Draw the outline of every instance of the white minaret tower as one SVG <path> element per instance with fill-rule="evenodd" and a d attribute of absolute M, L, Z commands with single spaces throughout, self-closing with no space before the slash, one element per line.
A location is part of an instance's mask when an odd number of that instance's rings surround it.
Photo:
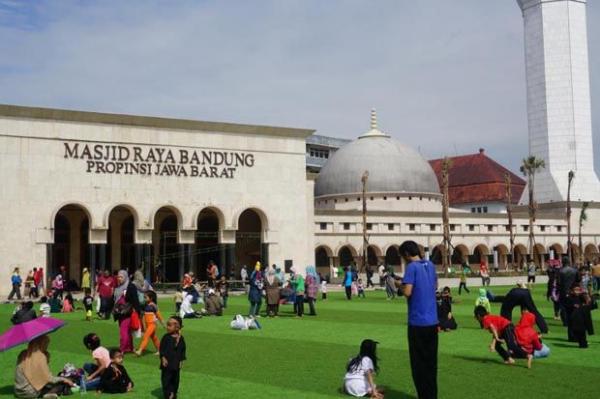
<path fill-rule="evenodd" d="M 573 169 L 575 176 L 570 197 L 575 201 L 600 201 L 600 183 L 594 170 L 588 61 L 586 14 L 586 0 L 517 0 L 523 14 L 524 25 L 529 139 L 529 154 L 545 160 L 546 168 L 536 174 L 535 195 L 537 203 L 565 201 L 567 197 L 568 172 Z M 528 203 L 526 190 L 521 202 Z"/>

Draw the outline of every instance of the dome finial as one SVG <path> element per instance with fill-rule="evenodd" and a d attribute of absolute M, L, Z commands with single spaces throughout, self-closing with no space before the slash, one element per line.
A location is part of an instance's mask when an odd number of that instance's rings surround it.
<path fill-rule="evenodd" d="M 371 121 L 370 126 L 372 130 L 377 130 L 377 117 L 376 110 L 377 109 L 373 108 L 371 110 L 370 123 Z"/>
<path fill-rule="evenodd" d="M 360 138 L 373 137 L 390 137 L 390 136 L 380 131 L 378 128 L 376 109 L 372 107 L 370 115 L 370 130 L 366 133 L 360 136 L 358 137 Z"/>

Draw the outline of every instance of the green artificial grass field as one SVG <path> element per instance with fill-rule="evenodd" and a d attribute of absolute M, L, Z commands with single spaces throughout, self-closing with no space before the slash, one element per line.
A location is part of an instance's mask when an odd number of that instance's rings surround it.
<path fill-rule="evenodd" d="M 379 341 L 380 372 L 375 383 L 386 388 L 386 398 L 415 398 L 415 393 L 410 372 L 406 333 L 406 299 L 386 300 L 384 291 L 367 292 L 367 299 L 344 300 L 342 293 L 329 293 L 329 300 L 317 302 L 318 317 L 293 318 L 291 305 L 281 306 L 281 317 L 276 319 L 260 318 L 263 330 L 233 331 L 228 324 L 235 313 L 248 313 L 246 296 L 231 297 L 229 306 L 224 317 L 185 320 L 183 332 L 187 343 L 187 361 L 183 369 L 179 397 L 184 398 L 341 398 L 340 388 L 346 361 L 357 353 L 361 340 L 367 338 Z M 490 334 L 480 329 L 472 314 L 477 289 L 473 287 L 470 294 L 454 295 L 456 303 L 453 310 L 459 326 L 458 331 L 440 334 L 438 384 L 440 398 L 561 398 L 575 394 L 579 397 L 596 397 L 600 367 L 600 340 L 598 336 L 589 337 L 590 348 L 583 350 L 566 341 L 566 329 L 552 319 L 551 303 L 545 302 L 543 285 L 534 288 L 534 297 L 540 310 L 547 318 L 551 331 L 544 341 L 553 351 L 548 359 L 535 360 L 532 370 L 527 369 L 524 360 L 518 360 L 515 366 L 505 366 L 497 354 L 489 352 Z M 51 368 L 56 374 L 67 361 L 80 366 L 92 357 L 82 345 L 82 337 L 89 332 L 97 332 L 106 347 L 118 346 L 118 331 L 116 323 L 109 321 L 85 322 L 83 310 L 72 314 L 57 316 L 68 321 L 68 326 L 50 335 Z M 145 357 L 125 356 L 125 366 L 136 384 L 133 393 L 114 397 L 161 398 L 158 358 L 149 352 Z M 11 397 L 15 363 L 20 347 L 0 354 L 0 397 Z M 14 305 L 0 305 L 0 331 L 6 331 Z M 160 303 L 164 316 L 173 311 L 173 301 L 164 298 Z M 492 287 L 493 293 L 504 293 L 508 288 Z M 499 304 L 492 304 L 493 312 L 499 313 Z M 595 322 L 596 331 L 600 331 L 600 324 Z M 518 321 L 518 309 L 513 316 Z M 159 337 L 165 332 L 159 327 Z M 597 311 L 592 316 L 598 320 Z"/>

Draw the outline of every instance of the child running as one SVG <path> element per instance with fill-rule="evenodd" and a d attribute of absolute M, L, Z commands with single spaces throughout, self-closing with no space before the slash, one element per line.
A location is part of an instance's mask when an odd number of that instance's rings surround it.
<path fill-rule="evenodd" d="M 186 346 L 184 338 L 181 334 L 182 324 L 182 319 L 177 316 L 173 316 L 168 319 L 166 328 L 167 332 L 162 338 L 160 344 L 160 356 L 161 382 L 164 399 L 176 399 L 180 380 L 180 371 L 183 366 L 183 361 L 186 360 Z"/>
<path fill-rule="evenodd" d="M 92 311 L 94 300 L 91 294 L 90 288 L 86 288 L 85 291 L 85 295 L 83 299 L 84 311 L 85 309 L 86 317 L 86 321 L 92 321 Z"/>
<path fill-rule="evenodd" d="M 159 355 L 159 341 L 156 335 L 156 322 L 158 321 L 164 328 L 163 318 L 157 306 L 157 294 L 153 291 L 147 291 L 144 295 L 145 302 L 143 319 L 146 326 L 144 335 L 139 349 L 135 352 L 138 357 L 142 355 L 151 339 L 157 350 L 155 354 Z"/>
<path fill-rule="evenodd" d="M 346 374 L 344 378 L 344 392 L 351 396 L 360 397 L 368 396 L 377 399 L 383 399 L 384 395 L 383 391 L 377 389 L 374 380 L 374 374 L 378 372 L 378 360 L 376 354 L 376 347 L 378 343 L 370 339 L 362 340 L 359 354 L 350 360 L 346 369 Z"/>
<path fill-rule="evenodd" d="M 365 295 L 365 288 L 362 279 L 358 279 L 357 286 L 358 293 L 358 297 L 366 298 Z"/>

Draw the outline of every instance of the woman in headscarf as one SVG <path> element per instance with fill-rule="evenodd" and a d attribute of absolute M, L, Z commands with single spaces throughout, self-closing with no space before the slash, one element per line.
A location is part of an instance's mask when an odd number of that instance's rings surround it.
<path fill-rule="evenodd" d="M 266 273 L 265 284 L 265 288 L 267 300 L 267 315 L 270 317 L 274 317 L 278 316 L 278 311 L 280 296 L 280 292 L 281 282 L 277 275 L 276 266 L 274 265 L 267 268 Z"/>
<path fill-rule="evenodd" d="M 257 317 L 259 313 L 262 302 L 262 292 L 264 284 L 263 278 L 261 270 L 261 266 L 260 262 L 256 262 L 255 266 L 255 270 L 251 273 L 249 284 L 250 286 L 248 298 L 249 298 L 250 304 L 249 317 Z"/>
<path fill-rule="evenodd" d="M 315 305 L 318 293 L 318 290 L 320 282 L 314 266 L 308 266 L 306 269 L 306 277 L 305 281 L 306 291 L 306 295 L 307 301 L 309 305 L 309 315 L 316 316 Z"/>
<path fill-rule="evenodd" d="M 152 287 L 146 279 L 145 279 L 142 271 L 138 269 L 134 274 L 132 283 L 135 285 L 138 291 L 138 299 L 141 307 L 145 302 L 144 298 L 144 294 L 149 291 L 152 291 Z"/>
<path fill-rule="evenodd" d="M 115 308 L 113 312 L 115 319 L 119 323 L 120 335 L 120 349 L 122 353 L 134 352 L 132 332 L 138 328 L 132 328 L 132 318 L 136 318 L 139 323 L 141 312 L 141 308 L 138 295 L 138 291 L 136 285 L 130 282 L 128 274 L 126 270 L 119 270 L 117 277 L 117 286 L 114 291 Z"/>
<path fill-rule="evenodd" d="M 37 398 L 49 394 L 61 394 L 66 391 L 67 386 L 74 386 L 74 383 L 68 379 L 60 377 L 54 377 L 49 368 L 49 352 L 48 354 L 49 338 L 47 335 L 43 335 L 29 342 L 27 349 L 20 353 L 17 360 L 17 366 L 15 372 L 15 384 L 14 389 L 15 397 L 20 398 Z"/>
<path fill-rule="evenodd" d="M 88 268 L 83 268 L 82 272 L 81 283 L 81 289 L 84 293 L 86 289 L 90 289 L 91 287 L 91 281 L 90 274 L 88 270 Z"/>
<path fill-rule="evenodd" d="M 304 304 L 305 284 L 305 280 L 301 273 L 297 272 L 294 266 L 291 269 L 292 275 L 291 284 L 294 290 L 295 296 L 294 311 L 298 317 L 303 317 L 304 311 Z"/>

